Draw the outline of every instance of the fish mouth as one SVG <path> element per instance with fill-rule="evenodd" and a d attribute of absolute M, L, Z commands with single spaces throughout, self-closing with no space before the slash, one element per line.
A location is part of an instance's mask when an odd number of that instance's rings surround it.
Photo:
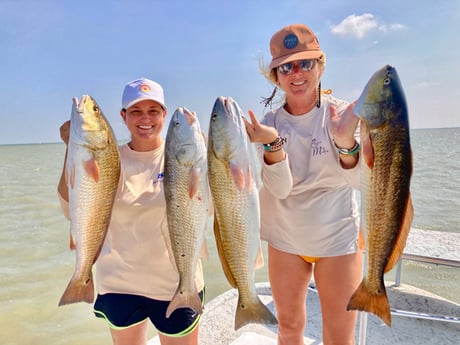
<path fill-rule="evenodd" d="M 76 108 L 76 110 L 77 108 L 79 113 L 83 113 L 86 102 L 89 96 L 87 95 L 82 95 L 81 99 L 80 100 L 76 97 L 73 97 L 73 103 Z"/>
<path fill-rule="evenodd" d="M 191 111 L 186 108 L 183 108 L 183 112 L 187 122 L 191 127 L 196 121 L 196 117 L 195 113 Z"/>
<path fill-rule="evenodd" d="M 220 101 L 223 107 L 227 113 L 230 113 L 232 110 L 232 106 L 233 108 L 234 100 L 233 101 L 232 97 L 228 97 L 220 96 L 218 100 Z"/>
<path fill-rule="evenodd" d="M 196 113 L 190 110 L 185 107 L 178 107 L 173 115 L 173 121 L 174 121 L 179 125 L 181 121 L 180 120 L 181 114 L 189 126 L 193 126 L 193 125 L 197 120 L 197 118 Z"/>

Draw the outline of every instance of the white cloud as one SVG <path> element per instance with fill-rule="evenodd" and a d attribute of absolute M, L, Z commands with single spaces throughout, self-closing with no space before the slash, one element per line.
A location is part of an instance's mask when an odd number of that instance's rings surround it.
<path fill-rule="evenodd" d="M 404 29 L 407 27 L 402 24 L 394 23 L 396 24 L 392 24 L 388 25 L 384 24 L 379 25 L 378 29 L 383 32 L 385 33 L 395 31 L 399 31 Z"/>
<path fill-rule="evenodd" d="M 423 89 L 430 89 L 434 87 L 437 87 L 441 85 L 439 82 L 435 81 L 421 81 L 416 84 L 416 88 Z"/>
<path fill-rule="evenodd" d="M 405 28 L 405 26 L 397 23 L 391 24 L 380 23 L 371 13 L 365 13 L 361 15 L 353 14 L 345 18 L 343 21 L 336 25 L 331 25 L 331 33 L 346 37 L 351 37 L 361 39 L 370 32 L 374 30 L 378 30 L 386 33 L 387 32 L 401 30 Z"/>

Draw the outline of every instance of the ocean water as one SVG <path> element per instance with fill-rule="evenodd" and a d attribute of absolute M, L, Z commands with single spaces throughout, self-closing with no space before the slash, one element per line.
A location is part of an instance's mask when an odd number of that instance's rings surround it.
<path fill-rule="evenodd" d="M 56 194 L 56 187 L 61 171 L 64 152 L 64 144 L 0 145 L 0 325 L 0 344 L 10 345 L 41 344 L 61 345 L 80 344 L 102 345 L 112 343 L 106 323 L 93 317 L 91 305 L 84 303 L 58 307 L 58 302 L 72 274 L 75 263 L 75 254 L 69 250 L 69 224 L 61 214 Z M 413 227 L 425 230 L 460 233 L 460 128 L 420 129 L 411 131 L 414 164 L 411 190 L 415 212 Z M 460 304 L 460 269 L 406 261 L 403 270 L 403 282 L 438 294 Z M 214 243 L 212 231 L 210 226 L 207 238 L 210 255 L 209 260 L 203 263 L 207 288 L 207 301 L 230 288 L 222 272 Z M 268 281 L 266 267 L 256 272 L 257 281 Z M 421 247 L 429 245 L 438 249 L 442 255 L 444 249 L 437 243 L 420 243 Z M 155 330 L 151 327 L 148 334 L 154 336 Z M 391 280 L 395 272 L 390 272 L 387 279 Z"/>

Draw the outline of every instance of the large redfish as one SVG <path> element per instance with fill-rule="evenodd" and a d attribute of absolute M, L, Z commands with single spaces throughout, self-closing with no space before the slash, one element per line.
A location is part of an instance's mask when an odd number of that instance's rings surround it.
<path fill-rule="evenodd" d="M 374 73 L 354 107 L 354 111 L 361 119 L 360 129 L 361 143 L 361 226 L 366 236 L 367 264 L 367 272 L 363 280 L 349 301 L 348 308 L 370 312 L 381 318 L 387 325 L 391 327 L 391 313 L 384 282 L 384 274 L 393 268 L 400 258 L 406 243 L 413 217 L 413 209 L 410 193 L 410 182 L 412 171 L 412 159 L 409 130 L 408 112 L 404 93 L 395 67 L 387 65 Z"/>
<path fill-rule="evenodd" d="M 198 313 L 202 313 L 202 303 L 196 288 L 195 277 L 200 251 L 205 245 L 205 231 L 207 227 L 209 207 L 209 189 L 207 177 L 207 162 L 205 141 L 200 128 L 198 117 L 187 109 L 179 107 L 171 118 L 165 142 L 165 166 L 164 185 L 169 233 L 176 265 L 179 272 L 179 283 L 177 290 L 166 311 L 166 317 L 170 316 L 175 309 L 182 307 L 190 307 Z"/>
<path fill-rule="evenodd" d="M 112 130 L 104 115 L 94 99 L 87 95 L 83 95 L 80 101 L 74 97 L 71 117 L 67 159 L 66 164 L 66 177 L 69 193 L 69 210 L 71 233 L 71 248 L 76 250 L 76 266 L 72 277 L 58 304 L 63 305 L 83 301 L 92 303 L 94 299 L 94 286 L 92 272 L 92 266 L 97 259 L 107 231 L 118 183 L 120 171 L 119 153 L 116 140 Z"/>
<path fill-rule="evenodd" d="M 208 164 L 209 182 L 214 203 L 214 231 L 218 252 L 225 276 L 231 285 L 238 290 L 239 295 L 235 319 L 235 330 L 249 323 L 278 324 L 276 318 L 258 297 L 255 286 L 255 271 L 257 258 L 261 258 L 259 233 L 260 227 L 260 216 L 255 159 L 242 118 L 242 112 L 238 105 L 232 98 L 218 97 L 214 105 L 210 120 L 208 142 Z"/>

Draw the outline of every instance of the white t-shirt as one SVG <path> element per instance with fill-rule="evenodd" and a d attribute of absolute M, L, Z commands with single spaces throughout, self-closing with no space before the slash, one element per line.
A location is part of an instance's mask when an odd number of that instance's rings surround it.
<path fill-rule="evenodd" d="M 112 293 L 125 293 L 139 295 L 159 300 L 171 300 L 177 288 L 179 280 L 179 275 L 175 265 L 168 232 L 166 212 L 166 206 L 163 189 L 164 143 L 158 149 L 148 152 L 139 152 L 131 150 L 127 144 L 120 146 L 121 170 L 120 180 L 107 235 L 102 249 L 96 264 L 96 289 L 99 294 Z M 204 286 L 201 261 L 198 261 L 195 281 L 199 292 Z M 68 218 L 68 204 L 60 197 L 64 213 Z"/>
<path fill-rule="evenodd" d="M 288 157 L 283 161 L 272 165 L 262 164 L 262 174 L 263 186 L 260 192 L 261 214 L 261 238 L 269 242 L 273 247 L 286 252 L 305 256 L 322 257 L 343 255 L 356 252 L 358 247 L 359 214 L 353 186 L 359 189 L 359 163 L 352 169 L 342 169 L 329 129 L 329 104 L 335 104 L 338 114 L 343 113 L 349 103 L 328 96 L 323 96 L 320 108 L 315 108 L 305 115 L 293 116 L 281 107 L 266 114 L 262 123 L 275 127 L 280 135 L 287 138 L 284 148 Z M 259 147 L 259 154 L 263 157 L 263 147 Z"/>

